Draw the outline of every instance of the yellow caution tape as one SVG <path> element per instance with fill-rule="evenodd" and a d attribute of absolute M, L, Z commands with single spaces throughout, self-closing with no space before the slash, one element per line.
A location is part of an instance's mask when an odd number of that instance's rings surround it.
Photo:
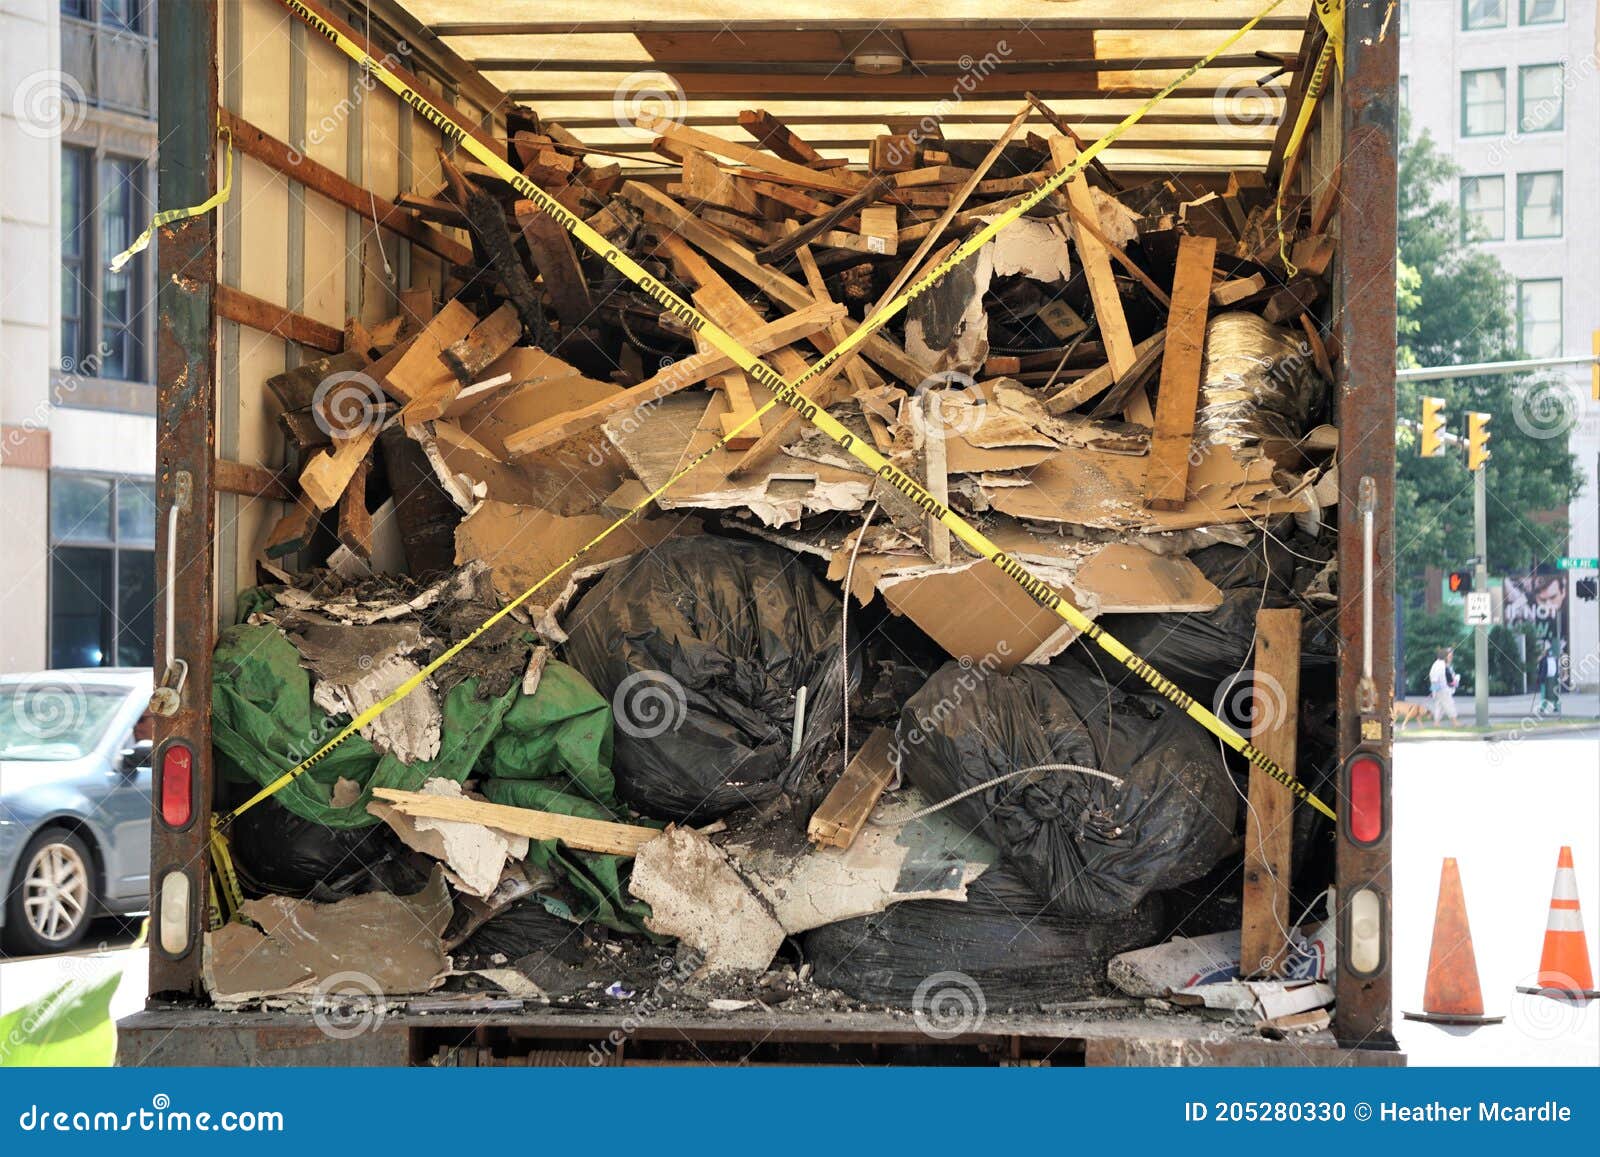
<path fill-rule="evenodd" d="M 468 152 L 636 285 L 771 392 L 774 397 L 565 560 L 379 702 L 366 709 L 314 753 L 214 823 L 216 829 L 278 791 L 404 697 L 614 531 L 629 522 L 725 443 L 779 404 L 788 405 L 1006 575 L 1040 605 L 1052 611 L 1141 678 L 1217 738 L 1332 820 L 1336 814 L 1290 773 L 1093 622 L 867 444 L 860 441 L 826 411 L 798 392 L 798 385 L 819 374 L 873 334 L 933 284 L 1072 177 L 1178 87 L 1237 42 L 1285 0 L 1273 0 L 1263 10 L 1011 209 L 1001 214 L 840 343 L 792 383 L 649 274 L 630 257 L 557 202 L 454 119 L 369 56 L 357 43 L 297 0 L 279 1 L 366 70 L 458 147 Z"/>
<path fill-rule="evenodd" d="M 233 160 L 230 129 L 219 125 L 218 132 L 225 142 L 224 154 L 225 158 L 224 180 L 221 188 L 204 202 L 185 208 L 161 211 L 155 214 L 150 224 L 130 246 L 112 259 L 109 267 L 112 273 L 120 272 L 133 257 L 146 249 L 158 228 L 179 220 L 200 216 L 228 201 L 230 197 L 233 172 Z"/>
<path fill-rule="evenodd" d="M 1328 42 L 1332 47 L 1339 76 L 1343 78 L 1345 66 L 1344 50 L 1345 34 L 1345 14 L 1346 0 L 1315 0 L 1315 11 L 1326 32 Z"/>
<path fill-rule="evenodd" d="M 1309 81 L 1292 131 L 1285 148 L 1283 166 L 1275 199 L 1275 216 L 1281 258 L 1289 276 L 1293 277 L 1299 271 L 1290 259 L 1283 222 L 1283 203 L 1288 177 L 1292 171 L 1317 104 L 1326 88 L 1328 66 L 1337 53 L 1331 38 L 1323 47 Z"/>

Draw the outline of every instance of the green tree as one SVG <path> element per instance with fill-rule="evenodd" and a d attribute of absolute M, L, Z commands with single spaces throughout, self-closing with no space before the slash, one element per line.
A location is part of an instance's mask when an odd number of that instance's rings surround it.
<path fill-rule="evenodd" d="M 1448 448 L 1440 458 L 1420 459 L 1415 431 L 1424 394 L 1444 398 L 1449 430 L 1465 438 L 1467 411 L 1491 413 L 1491 458 L 1486 467 L 1489 573 L 1520 572 L 1562 553 L 1567 540 L 1566 508 L 1578 492 L 1580 475 L 1566 442 L 1571 420 L 1561 383 L 1535 375 L 1509 375 L 1398 384 L 1397 415 L 1409 424 L 1398 429 L 1396 485 L 1396 580 L 1398 597 L 1405 601 L 1407 667 L 1433 655 L 1422 637 L 1413 655 L 1411 625 L 1423 625 L 1425 568 L 1455 569 L 1474 553 L 1472 477 L 1466 469 L 1464 452 Z M 1407 134 L 1398 162 L 1397 359 L 1401 367 L 1450 365 L 1521 358 L 1512 302 L 1512 282 L 1495 257 L 1463 236 L 1466 223 L 1455 194 L 1458 171 L 1426 134 Z"/>

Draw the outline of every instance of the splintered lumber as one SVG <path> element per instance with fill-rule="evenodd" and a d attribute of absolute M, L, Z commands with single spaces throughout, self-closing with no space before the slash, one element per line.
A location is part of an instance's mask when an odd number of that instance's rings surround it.
<path fill-rule="evenodd" d="M 1069 139 L 1081 152 L 1085 147 L 1084 142 L 1063 118 L 1034 93 L 1030 91 L 1024 94 L 1027 102 L 1045 118 L 1061 134 Z M 1090 165 L 1112 191 L 1121 191 L 1123 187 L 1112 175 L 1102 160 L 1096 157 Z"/>
<path fill-rule="evenodd" d="M 644 403 L 649 403 L 704 381 L 717 373 L 737 367 L 731 358 L 715 350 L 686 357 L 644 382 L 604 400 L 531 426 L 505 438 L 506 451 L 514 456 L 528 454 L 560 442 L 599 425 L 613 415 Z M 813 304 L 753 331 L 742 343 L 750 353 L 759 356 L 816 333 L 845 315 L 842 306 L 825 307 Z"/>
<path fill-rule="evenodd" d="M 469 334 L 478 320 L 468 307 L 455 299 L 424 323 L 420 333 L 400 353 L 378 382 L 386 392 L 401 402 L 409 403 L 428 395 L 450 391 L 450 387 L 460 385 L 441 357 L 446 349 Z M 375 371 L 382 362 L 373 364 Z"/>
<path fill-rule="evenodd" d="M 1088 231 L 1100 245 L 1104 247 L 1109 256 L 1125 269 L 1157 301 L 1164 307 L 1170 308 L 1171 299 L 1143 270 L 1126 255 L 1122 248 L 1105 235 L 1093 219 L 1083 216 L 1074 205 L 1069 210 L 1074 224 Z"/>
<path fill-rule="evenodd" d="M 296 499 L 270 532 L 263 548 L 263 553 L 271 560 L 299 551 L 308 547 L 320 521 L 320 512 L 302 496 Z"/>
<path fill-rule="evenodd" d="M 1211 285 L 1217 244 L 1215 238 L 1185 235 L 1180 243 L 1173 285 L 1172 303 L 1167 320 L 1165 346 L 1145 490 L 1145 504 L 1155 510 L 1182 510 L 1187 500 L 1187 483 Z"/>
<path fill-rule="evenodd" d="M 443 796 L 386 788 L 374 788 L 373 797 L 391 805 L 403 815 L 476 824 L 533 840 L 559 839 L 571 849 L 632 857 L 643 845 L 661 834 L 656 828 L 616 823 L 492 803 L 467 798 Z"/>
<path fill-rule="evenodd" d="M 779 120 L 764 110 L 742 110 L 738 115 L 738 124 L 756 139 L 759 147 L 771 151 L 786 160 L 808 167 L 815 167 L 825 163 L 826 159 Z"/>
<path fill-rule="evenodd" d="M 859 178 L 838 170 L 824 171 L 789 161 L 762 150 L 739 144 L 649 113 L 641 113 L 635 117 L 635 125 L 642 130 L 656 134 L 680 148 L 697 148 L 756 169 L 792 180 L 802 185 L 831 191 L 847 195 L 856 191 L 864 182 Z"/>
<path fill-rule="evenodd" d="M 732 370 L 713 376 L 710 383 L 713 389 L 720 391 L 726 399 L 727 411 L 718 416 L 725 443 L 729 449 L 742 450 L 751 447 L 761 436 L 761 427 L 758 421 L 753 421 L 756 409 L 745 375 L 742 371 Z"/>
<path fill-rule="evenodd" d="M 746 179 L 740 182 L 756 193 L 809 216 L 819 216 L 827 213 L 830 209 L 829 205 L 789 186 L 762 180 Z"/>
<path fill-rule="evenodd" d="M 765 294 L 790 309 L 797 310 L 816 303 L 806 287 L 755 260 L 753 253 L 707 227 L 665 194 L 639 181 L 627 181 L 621 193 L 650 217 L 665 224 L 713 260 L 752 283 Z M 877 332 L 862 343 L 863 356 L 910 386 L 919 383 L 926 375 L 922 367 L 901 348 Z M 825 338 L 817 345 L 823 350 L 831 349 L 834 343 Z M 852 333 L 857 324 L 847 318 L 843 323 Z"/>
<path fill-rule="evenodd" d="M 335 442 L 329 451 L 313 455 L 301 472 L 299 483 L 307 498 L 318 511 L 325 511 L 335 506 L 373 447 L 379 432 L 380 422 L 372 419 L 354 436 Z"/>
<path fill-rule="evenodd" d="M 881 727 L 874 730 L 856 754 L 809 821 L 807 834 L 812 843 L 848 849 L 864 826 L 872 810 L 894 776 L 893 729 Z"/>
<path fill-rule="evenodd" d="M 1086 180 L 1080 171 L 1064 184 L 1064 190 L 1072 210 L 1073 235 L 1093 302 L 1096 318 L 1114 376 L 1120 379 L 1132 366 L 1135 355 L 1107 247 L 1092 233 L 1080 225 L 1080 221 L 1097 219 L 1098 214 Z M 1074 163 L 1078 156 L 1078 149 L 1069 137 L 1057 136 L 1050 139 L 1052 159 L 1058 169 Z"/>
<path fill-rule="evenodd" d="M 508 301 L 473 327 L 469 333 L 443 350 L 441 356 L 463 387 L 471 385 L 486 368 L 515 345 L 522 335 L 522 326 L 516 307 Z"/>
<path fill-rule="evenodd" d="M 1110 366 L 1106 364 L 1079 378 L 1045 401 L 1047 413 L 1058 415 L 1072 411 L 1100 393 L 1111 388 L 1118 381 Z M 1138 378 L 1138 367 L 1148 364 L 1159 358 L 1166 338 L 1166 331 L 1160 331 L 1135 346 L 1134 368 L 1124 378 Z"/>
<path fill-rule="evenodd" d="M 1264 274 L 1257 273 L 1247 277 L 1224 281 L 1214 287 L 1211 294 L 1211 303 L 1218 308 L 1226 308 L 1264 291 L 1266 287 L 1266 278 Z"/>
<path fill-rule="evenodd" d="M 801 226 L 793 232 L 755 254 L 756 261 L 769 266 L 788 257 L 798 248 L 823 234 L 848 217 L 862 210 L 880 197 L 888 187 L 888 179 L 880 176 L 872 179 L 866 186 L 831 208 L 827 213 Z"/>
<path fill-rule="evenodd" d="M 1294 800 L 1289 788 L 1252 767 L 1249 777 L 1241 936 L 1241 975 L 1276 974 L 1290 948 L 1283 933 L 1292 916 L 1289 912 Z M 1254 684 L 1251 694 L 1251 742 L 1268 757 L 1293 774 L 1296 765 L 1300 674 L 1301 613 L 1297 608 L 1261 610 L 1257 615 Z"/>
<path fill-rule="evenodd" d="M 530 201 L 519 201 L 515 210 L 516 219 L 557 315 L 568 331 L 577 330 L 594 311 L 588 285 L 569 234 L 554 218 L 539 210 Z"/>
<path fill-rule="evenodd" d="M 685 202 L 692 205 L 708 205 L 748 216 L 759 216 L 760 212 L 756 190 L 751 183 L 736 180 L 702 150 L 686 148 L 682 169 L 682 196 Z"/>
<path fill-rule="evenodd" d="M 896 173 L 908 171 L 917 166 L 918 152 L 915 138 L 908 134 L 886 134 L 875 137 L 870 144 L 868 168 L 875 173 Z"/>
<path fill-rule="evenodd" d="M 340 542 L 364 563 L 370 563 L 372 555 L 372 541 L 373 521 L 366 503 L 366 490 L 373 457 L 368 454 L 358 465 L 339 501 L 337 536 Z"/>

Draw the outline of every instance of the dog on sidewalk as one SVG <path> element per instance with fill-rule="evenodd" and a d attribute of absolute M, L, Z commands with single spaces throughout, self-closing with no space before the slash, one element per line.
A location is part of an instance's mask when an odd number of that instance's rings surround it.
<path fill-rule="evenodd" d="M 1397 730 L 1412 722 L 1425 723 L 1429 718 L 1429 710 L 1426 704 L 1409 702 L 1400 698 L 1394 701 L 1392 723 Z"/>

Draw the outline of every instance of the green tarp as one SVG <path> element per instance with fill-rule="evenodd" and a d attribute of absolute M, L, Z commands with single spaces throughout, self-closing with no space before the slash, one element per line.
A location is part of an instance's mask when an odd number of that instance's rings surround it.
<path fill-rule="evenodd" d="M 527 697 L 515 683 L 502 696 L 479 699 L 476 678 L 455 685 L 443 700 L 440 750 L 434 759 L 409 764 L 377 751 L 361 735 L 351 735 L 322 760 L 275 793 L 272 801 L 309 820 L 340 829 L 379 823 L 365 808 L 375 786 L 417 791 L 428 778 L 479 779 L 488 798 L 497 803 L 613 821 L 629 819 L 615 798 L 611 768 L 612 722 L 610 705 L 573 669 L 554 660 L 546 665 L 535 694 Z M 311 700 L 311 679 L 294 646 L 276 626 L 243 624 L 223 630 L 213 657 L 213 734 L 222 773 L 238 781 L 265 786 L 320 748 L 349 722 L 348 716 L 330 716 Z M 626 864 L 617 857 L 570 850 L 546 840 L 531 849 L 529 861 L 565 878 L 582 900 L 572 914 L 620 929 L 638 930 L 649 909 L 625 892 Z M 341 777 L 362 786 L 360 799 L 346 808 L 332 805 L 333 786 Z"/>

